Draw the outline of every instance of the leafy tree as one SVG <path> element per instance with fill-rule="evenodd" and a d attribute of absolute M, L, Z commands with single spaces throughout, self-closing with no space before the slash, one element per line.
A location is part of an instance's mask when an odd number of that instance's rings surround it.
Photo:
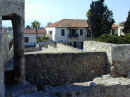
<path fill-rule="evenodd" d="M 36 29 L 36 33 L 40 27 L 40 22 L 35 20 L 35 21 L 32 22 L 32 25 L 33 29 Z"/>
<path fill-rule="evenodd" d="M 30 29 L 32 28 L 28 25 L 27 24 L 26 29 Z"/>
<path fill-rule="evenodd" d="M 35 21 L 32 22 L 32 25 L 33 29 L 37 30 L 36 31 L 36 37 L 38 41 L 38 30 L 40 27 L 40 22 L 35 20 Z"/>
<path fill-rule="evenodd" d="M 126 34 L 125 36 L 121 36 L 108 34 L 104 34 L 99 37 L 95 39 L 97 41 L 110 43 L 119 44 L 130 44 L 130 33 Z"/>
<path fill-rule="evenodd" d="M 50 38 L 46 35 L 42 35 L 44 36 L 38 38 L 38 42 L 42 42 L 50 40 L 48 39 Z"/>
<path fill-rule="evenodd" d="M 123 32 L 126 33 L 130 33 L 130 10 L 128 13 L 128 17 L 126 23 L 125 21 Z"/>
<path fill-rule="evenodd" d="M 114 22 L 112 10 L 111 12 L 105 4 L 104 5 L 104 0 L 99 0 L 97 1 L 92 1 L 92 3 L 91 3 L 89 11 L 87 13 L 88 20 L 89 30 L 92 34 L 93 37 L 97 37 L 105 33 L 107 34 L 111 32 L 112 26 L 112 25 Z"/>

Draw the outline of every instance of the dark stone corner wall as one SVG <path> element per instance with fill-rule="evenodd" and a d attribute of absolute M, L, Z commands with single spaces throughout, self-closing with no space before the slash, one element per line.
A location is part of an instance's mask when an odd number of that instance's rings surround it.
<path fill-rule="evenodd" d="M 107 63 L 108 62 L 107 58 L 106 53 L 99 52 L 93 53 L 71 53 L 53 54 L 37 54 L 25 55 L 26 63 L 26 79 L 29 81 L 34 84 L 47 85 L 60 85 L 72 83 L 77 82 L 82 82 L 89 81 L 98 76 L 100 76 L 104 74 L 109 73 L 109 67 Z"/>

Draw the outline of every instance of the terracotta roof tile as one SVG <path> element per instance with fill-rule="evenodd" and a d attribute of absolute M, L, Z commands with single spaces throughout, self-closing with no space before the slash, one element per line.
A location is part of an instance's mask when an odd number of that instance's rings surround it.
<path fill-rule="evenodd" d="M 49 25 L 46 27 L 88 27 L 88 25 L 87 20 L 77 19 L 63 19 L 55 23 Z M 112 27 L 113 29 L 117 29 L 119 25 L 117 24 L 113 24 Z"/>
<path fill-rule="evenodd" d="M 36 34 L 36 30 L 34 29 L 25 29 L 24 32 L 26 34 Z M 46 34 L 46 30 L 42 28 L 43 29 L 38 29 L 37 35 L 38 34 Z"/>
<path fill-rule="evenodd" d="M 113 24 L 112 27 L 114 29 L 116 29 L 120 26 L 117 24 Z"/>
<path fill-rule="evenodd" d="M 88 25 L 87 20 L 73 19 L 63 19 L 53 24 L 48 25 L 47 27 L 88 27 Z"/>

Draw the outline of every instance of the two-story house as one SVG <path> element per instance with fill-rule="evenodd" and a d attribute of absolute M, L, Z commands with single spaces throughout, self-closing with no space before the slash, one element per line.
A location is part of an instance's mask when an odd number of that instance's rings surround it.
<path fill-rule="evenodd" d="M 88 40 L 91 38 L 91 34 L 88 30 L 88 25 L 87 20 L 75 19 L 63 19 L 55 23 L 51 24 L 50 24 L 46 27 L 45 27 L 47 34 L 50 38 L 52 41 L 56 42 L 60 42 L 68 44 L 73 46 L 76 47 L 82 48 L 83 44 L 83 41 Z M 124 22 L 123 22 L 119 24 L 114 24 L 112 25 L 112 29 L 111 34 L 115 34 L 119 36 L 122 35 L 124 35 L 123 30 L 124 26 Z"/>
<path fill-rule="evenodd" d="M 76 47 L 82 48 L 83 44 L 83 40 L 84 42 L 87 38 L 88 28 L 88 24 L 86 20 L 74 19 L 64 19 L 62 20 L 61 20 L 53 24 L 48 25 L 45 29 L 46 29 L 47 34 L 50 38 L 52 41 L 65 43 L 73 46 Z"/>

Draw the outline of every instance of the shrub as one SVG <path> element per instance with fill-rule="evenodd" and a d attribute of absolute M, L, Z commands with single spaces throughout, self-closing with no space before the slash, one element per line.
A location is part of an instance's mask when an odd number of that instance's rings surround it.
<path fill-rule="evenodd" d="M 43 36 L 38 38 L 38 42 L 43 42 L 49 40 L 49 37 L 47 35 L 43 35 Z"/>
<path fill-rule="evenodd" d="M 110 43 L 121 44 L 130 44 L 130 34 L 126 34 L 125 36 L 120 36 L 107 34 L 104 34 L 99 37 L 95 39 L 97 40 L 95 41 L 104 42 Z"/>

